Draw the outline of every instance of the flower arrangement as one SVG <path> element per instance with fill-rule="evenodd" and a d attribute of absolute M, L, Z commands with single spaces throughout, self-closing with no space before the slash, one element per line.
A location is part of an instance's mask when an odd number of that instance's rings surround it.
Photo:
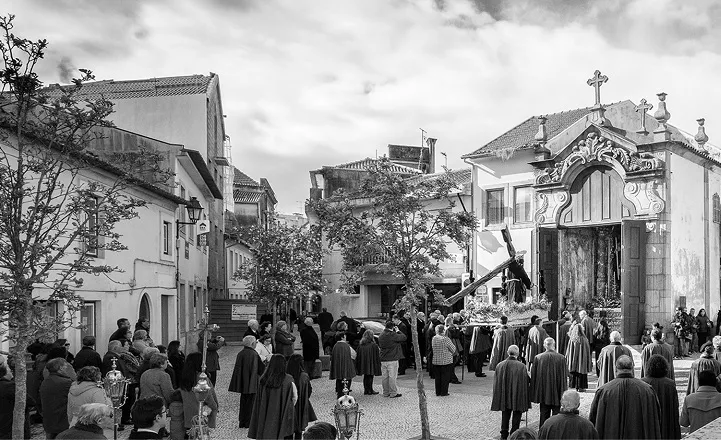
<path fill-rule="evenodd" d="M 522 303 L 510 302 L 502 300 L 495 304 L 492 304 L 474 299 L 468 303 L 467 310 L 473 321 L 486 322 L 492 322 L 496 321 L 502 316 L 507 316 L 510 321 L 532 316 L 532 314 L 547 315 L 548 311 L 551 307 L 551 303 L 545 295 L 538 299 Z M 546 312 L 544 313 L 533 313 L 535 312 Z"/>

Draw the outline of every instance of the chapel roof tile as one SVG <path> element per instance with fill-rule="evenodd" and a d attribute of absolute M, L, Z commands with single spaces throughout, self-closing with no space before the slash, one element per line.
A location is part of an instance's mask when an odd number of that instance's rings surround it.
<path fill-rule="evenodd" d="M 324 166 L 323 168 L 341 169 L 358 170 L 366 170 L 380 161 L 381 159 L 366 158 L 361 160 L 351 162 L 334 166 Z M 420 170 L 410 167 L 390 162 L 390 169 L 392 172 L 404 174 L 421 174 Z"/>
<path fill-rule="evenodd" d="M 236 185 L 249 186 L 256 187 L 260 188 L 261 187 L 260 183 L 256 181 L 238 169 L 234 167 L 234 175 L 233 184 Z"/>
<path fill-rule="evenodd" d="M 78 96 L 89 99 L 96 99 L 102 97 L 109 100 L 153 97 L 160 96 L 171 96 L 201 94 L 206 94 L 215 74 L 211 73 L 209 76 L 197 74 L 193 75 L 165 77 L 130 80 L 103 80 L 84 83 L 82 87 L 78 92 Z M 49 88 L 48 92 L 51 96 L 60 92 Z"/>
<path fill-rule="evenodd" d="M 251 191 L 238 189 L 234 189 L 233 192 L 234 203 L 257 203 L 261 198 L 263 194 L 262 192 Z"/>

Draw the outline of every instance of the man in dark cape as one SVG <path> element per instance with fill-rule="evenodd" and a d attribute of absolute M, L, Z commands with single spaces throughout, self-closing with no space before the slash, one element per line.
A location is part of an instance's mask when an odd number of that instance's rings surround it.
<path fill-rule="evenodd" d="M 543 320 L 540 318 L 536 318 L 533 326 L 529 329 L 525 351 L 525 358 L 529 368 L 529 370 L 537 355 L 545 351 L 544 342 L 548 335 L 541 325 Z"/>
<path fill-rule="evenodd" d="M 248 433 L 248 438 L 257 439 L 282 439 L 293 435 L 294 427 L 294 414 L 295 414 L 293 389 L 294 379 L 287 373 L 280 387 L 272 388 L 260 384 L 253 406 L 253 412 Z"/>
<path fill-rule="evenodd" d="M 687 389 L 687 395 L 696 392 L 699 386 L 698 375 L 701 371 L 709 370 L 713 371 L 714 375 L 717 376 L 721 373 L 721 363 L 714 358 L 713 354 L 714 348 L 708 345 L 705 350 L 698 359 L 692 363 L 689 372 L 689 377 Z"/>
<path fill-rule="evenodd" d="M 488 353 L 492 346 L 491 340 L 485 328 L 480 326 L 467 326 L 466 329 L 472 329 L 472 333 L 468 350 L 469 356 L 469 372 L 474 372 L 476 377 L 487 377 L 483 372 L 483 366 L 486 360 Z"/>
<path fill-rule="evenodd" d="M 529 391 L 529 378 L 525 365 L 518 360 L 519 350 L 516 345 L 512 345 L 507 350 L 508 358 L 497 365 L 495 376 L 491 411 L 502 411 L 501 438 L 506 440 L 509 434 L 518 429 L 522 413 L 527 411 L 531 407 Z M 512 421 L 509 432 L 509 422 L 512 416 Z"/>
<path fill-rule="evenodd" d="M 594 440 L 599 438 L 598 433 L 592 423 L 584 417 L 579 415 L 580 397 L 579 393 L 574 390 L 568 390 L 563 393 L 560 401 L 561 403 L 559 414 L 552 417 L 545 421 L 539 429 L 539 440 Z"/>
<path fill-rule="evenodd" d="M 706 370 L 699 373 L 699 387 L 697 391 L 685 397 L 681 413 L 680 420 L 681 425 L 690 427 L 692 433 L 712 421 L 721 417 L 721 394 L 716 389 L 717 380 L 712 371 Z M 693 437 L 699 438 L 697 435 Z"/>
<path fill-rule="evenodd" d="M 501 318 L 501 326 L 494 331 L 493 344 L 489 366 L 489 370 L 494 371 L 497 365 L 507 357 L 507 351 L 510 346 L 516 344 L 515 336 L 512 330 L 507 327 L 507 317 L 503 316 Z"/>
<path fill-rule="evenodd" d="M 565 357 L 555 351 L 555 341 L 551 338 L 545 338 L 544 343 L 545 351 L 536 357 L 531 369 L 531 401 L 540 404 L 540 412 L 539 427 L 543 426 L 545 421 L 552 415 L 558 414 L 561 404 L 561 396 L 568 386 L 568 369 Z"/>
<path fill-rule="evenodd" d="M 642 378 L 646 375 L 646 367 L 649 360 L 655 354 L 661 355 L 668 362 L 668 370 L 667 377 L 673 380 L 675 379 L 675 374 L 673 362 L 674 354 L 674 350 L 672 346 L 663 341 L 663 334 L 662 330 L 658 328 L 654 328 L 651 332 L 651 336 L 652 342 L 642 349 L 641 358 L 642 365 L 640 374 Z"/>
<path fill-rule="evenodd" d="M 616 378 L 596 390 L 589 414 L 589 419 L 595 426 L 601 439 L 661 439 L 659 402 L 653 389 L 649 384 L 633 377 L 633 361 L 627 356 L 620 356 L 616 363 Z"/>
<path fill-rule="evenodd" d="M 569 339 L 568 334 L 572 324 L 572 319 L 571 315 L 568 311 L 564 311 L 562 319 L 559 320 L 559 327 L 557 339 L 557 351 L 562 354 L 565 354 Z"/>
<path fill-rule="evenodd" d="M 347 341 L 345 331 L 338 334 L 339 339 L 334 346 L 332 351 L 329 378 L 331 380 L 336 380 L 336 391 L 338 399 L 343 395 L 343 379 L 347 380 L 350 386 L 353 378 L 356 375 L 354 362 L 351 355 L 351 348 Z"/>
<path fill-rule="evenodd" d="M 565 355 L 567 360 L 568 367 L 571 378 L 569 386 L 581 392 L 585 391 L 588 387 L 588 381 L 587 374 L 591 371 L 592 367 L 591 352 L 589 342 L 585 335 L 583 326 L 576 320 L 569 331 L 569 340 Z"/>
<path fill-rule="evenodd" d="M 313 323 L 312 318 L 305 318 L 304 327 L 300 332 L 300 336 L 302 344 L 302 353 L 304 361 L 304 367 L 310 378 L 313 379 L 313 372 L 315 369 L 315 361 L 320 358 L 319 353 L 320 349 L 318 335 L 312 325 Z"/>
<path fill-rule="evenodd" d="M 238 353 L 229 386 L 229 392 L 241 393 L 238 417 L 240 428 L 248 428 L 250 425 L 251 416 L 253 412 L 253 403 L 259 386 L 258 381 L 264 369 L 264 365 L 255 349 L 256 339 L 252 336 L 245 336 L 242 341 L 243 349 Z"/>
<path fill-rule="evenodd" d="M 579 316 L 580 322 L 584 329 L 584 333 L 588 340 L 590 345 L 593 346 L 594 338 L 593 336 L 596 325 L 594 320 L 589 316 L 585 310 L 579 311 Z"/>
<path fill-rule="evenodd" d="M 666 439 L 680 439 L 681 435 L 678 409 L 679 405 L 678 393 L 676 387 L 675 381 L 667 377 L 668 363 L 664 357 L 658 354 L 654 354 L 649 360 L 647 364 L 647 374 L 642 380 L 652 386 L 659 401 L 661 416 L 661 438 Z"/>
<path fill-rule="evenodd" d="M 610 335 L 611 343 L 602 349 L 597 360 L 600 365 L 599 369 L 598 386 L 599 387 L 609 382 L 615 378 L 615 367 L 616 361 L 620 356 L 625 355 L 632 359 L 633 359 L 631 350 L 621 344 L 621 334 L 617 331 L 613 331 Z"/>

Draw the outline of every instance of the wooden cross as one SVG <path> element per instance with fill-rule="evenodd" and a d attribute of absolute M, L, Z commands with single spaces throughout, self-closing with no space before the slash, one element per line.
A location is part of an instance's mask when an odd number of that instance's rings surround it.
<path fill-rule="evenodd" d="M 641 134 L 647 132 L 645 122 L 645 117 L 647 112 L 653 108 L 653 105 L 649 103 L 644 99 L 640 99 L 640 104 L 635 107 L 635 112 L 641 112 L 641 128 L 639 131 Z"/>
<path fill-rule="evenodd" d="M 587 85 L 594 87 L 595 91 L 595 105 L 599 107 L 601 103 L 600 98 L 600 89 L 601 85 L 608 81 L 608 77 L 600 74 L 602 73 L 599 70 L 595 70 L 593 78 L 587 80 Z"/>

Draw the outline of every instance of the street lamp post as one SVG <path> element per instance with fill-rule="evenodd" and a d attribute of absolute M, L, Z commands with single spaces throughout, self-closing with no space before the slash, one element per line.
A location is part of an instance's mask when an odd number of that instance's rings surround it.
<path fill-rule="evenodd" d="M 185 206 L 187 212 L 189 221 L 187 222 L 176 220 L 176 271 L 175 275 L 176 287 L 176 315 L 180 317 L 180 300 L 182 292 L 180 292 L 180 272 L 179 268 L 180 256 L 180 229 L 181 225 L 195 225 L 200 219 L 203 208 L 196 197 L 191 197 L 189 201 Z M 176 319 L 176 332 L 179 339 L 181 334 L 180 329 L 180 319 Z"/>
<path fill-rule="evenodd" d="M 114 440 L 117 440 L 118 416 L 118 412 L 125 403 L 126 399 L 126 391 L 129 380 L 124 377 L 121 372 L 116 369 L 116 358 L 112 358 L 112 370 L 107 373 L 103 381 L 103 386 L 107 396 L 111 399 L 113 409 L 114 427 Z"/>
<path fill-rule="evenodd" d="M 343 383 L 344 386 L 343 391 L 344 395 L 339 398 L 332 411 L 338 433 L 338 439 L 344 439 L 349 440 L 355 432 L 357 440 L 359 438 L 359 429 L 360 419 L 363 413 L 358 404 L 353 397 L 349 395 L 348 380 L 344 378 Z"/>

